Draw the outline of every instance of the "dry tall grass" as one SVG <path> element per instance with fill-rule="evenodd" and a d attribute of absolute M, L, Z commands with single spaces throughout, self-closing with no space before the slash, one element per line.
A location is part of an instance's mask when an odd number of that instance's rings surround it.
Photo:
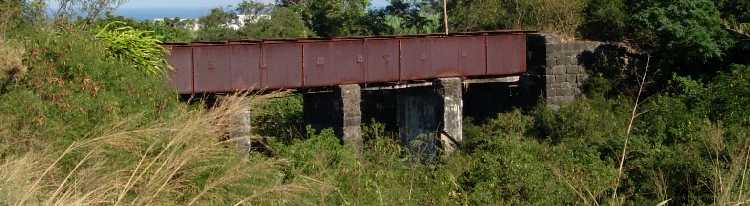
<path fill-rule="evenodd" d="M 5 32 L 10 23 L 19 15 L 20 15 L 20 9 L 19 5 L 15 2 L 9 1 L 4 1 L 0 2 L 0 15 L 0 36 Z"/>
<path fill-rule="evenodd" d="M 27 69 L 23 62 L 23 57 L 25 53 L 25 49 L 20 45 L 13 42 L 7 41 L 0 35 L 0 87 L 3 87 L 10 82 L 20 78 L 26 73 Z M 0 17 L 0 21 L 2 21 L 2 17 Z M 0 92 L 3 90 L 0 88 Z"/>
<path fill-rule="evenodd" d="M 576 32 L 583 22 L 584 18 L 583 11 L 587 1 L 579 0 L 534 0 L 532 5 L 528 17 L 532 19 L 531 21 L 539 30 L 558 34 L 567 39 L 576 37 Z"/>
<path fill-rule="evenodd" d="M 220 104 L 210 111 L 187 111 L 174 119 L 145 126 L 134 126 L 127 120 L 103 128 L 97 137 L 73 143 L 62 152 L 53 148 L 3 158 L 0 167 L 0 205 L 182 205 L 275 204 L 285 201 L 282 197 L 293 200 L 296 192 L 306 192 L 312 184 L 284 183 L 277 168 L 281 162 L 267 158 L 258 158 L 238 156 L 233 141 L 220 141 L 226 132 L 224 125 L 231 121 L 231 115 L 248 105 L 248 99 L 239 97 L 231 97 L 222 100 Z"/>
<path fill-rule="evenodd" d="M 744 205 L 750 203 L 750 179 L 746 176 L 750 175 L 748 165 L 750 158 L 750 139 L 746 138 L 727 152 L 729 146 L 724 143 L 724 129 L 719 125 L 713 125 L 706 131 L 707 142 L 706 144 L 713 159 L 713 177 L 712 188 L 714 196 L 714 203 L 717 205 Z M 726 151 L 728 156 L 725 156 L 724 151 Z"/>

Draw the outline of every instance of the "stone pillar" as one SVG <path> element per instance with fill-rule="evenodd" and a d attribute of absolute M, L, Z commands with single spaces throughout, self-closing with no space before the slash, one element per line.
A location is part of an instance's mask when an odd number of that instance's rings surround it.
<path fill-rule="evenodd" d="M 437 139 L 443 150 L 447 154 L 455 150 L 462 140 L 462 111 L 463 107 L 462 92 L 462 82 L 460 78 L 445 78 L 435 80 L 432 87 L 418 87 L 402 89 L 399 95 L 397 104 L 398 112 L 398 116 L 397 120 L 399 128 L 399 135 L 403 144 L 411 147 L 421 153 L 435 154 L 438 144 Z"/>
<path fill-rule="evenodd" d="M 361 150 L 363 145 L 363 141 L 361 131 L 361 111 L 360 107 L 361 101 L 361 93 L 360 86 L 356 84 L 351 84 L 347 85 L 341 85 L 336 89 L 337 101 L 340 101 L 341 114 L 336 114 L 341 117 L 342 123 L 341 128 L 339 132 L 344 144 L 354 146 L 356 149 Z"/>
<path fill-rule="evenodd" d="M 245 105 L 241 110 L 233 114 L 232 115 L 229 131 L 229 138 L 233 141 L 237 142 L 238 149 L 243 155 L 253 150 L 252 142 L 253 142 L 252 134 L 251 109 L 249 105 Z"/>
<path fill-rule="evenodd" d="M 444 151 L 447 153 L 454 151 L 462 141 L 462 121 L 463 100 L 462 96 L 463 90 L 462 80 L 459 78 L 443 78 L 435 81 L 434 84 L 438 92 L 442 99 L 441 106 L 441 110 L 442 122 L 440 130 L 440 139 L 442 143 Z"/>
<path fill-rule="evenodd" d="M 232 116 L 232 126 L 230 130 L 230 137 L 233 138 L 243 137 L 250 136 L 252 131 L 251 120 L 251 114 L 250 107 L 246 106 Z"/>
<path fill-rule="evenodd" d="M 360 108 L 361 98 L 361 93 L 359 85 L 354 84 L 348 85 L 339 85 L 331 92 L 309 93 L 303 94 L 304 102 L 304 117 L 307 124 L 311 125 L 313 129 L 321 130 L 327 128 L 332 128 L 343 144 L 353 146 L 357 149 L 361 149 L 363 141 L 361 134 L 361 112 Z"/>

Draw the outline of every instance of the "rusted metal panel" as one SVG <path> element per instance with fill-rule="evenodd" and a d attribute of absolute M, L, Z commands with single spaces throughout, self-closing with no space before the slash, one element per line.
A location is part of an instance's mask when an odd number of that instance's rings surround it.
<path fill-rule="evenodd" d="M 169 71 L 169 81 L 170 85 L 174 88 L 181 94 L 188 94 L 193 92 L 193 70 L 192 51 L 192 47 L 184 46 L 168 46 L 167 48 L 170 52 L 167 59 L 173 70 Z"/>
<path fill-rule="evenodd" d="M 366 60 L 365 74 L 366 82 L 386 82 L 399 81 L 399 39 L 366 39 L 364 43 L 365 45 Z"/>
<path fill-rule="evenodd" d="M 237 90 L 251 90 L 261 88 L 261 78 L 259 66 L 260 66 L 260 44 L 231 44 L 232 53 L 230 62 L 231 68 L 232 89 Z"/>
<path fill-rule="evenodd" d="M 457 52 L 458 58 L 458 66 L 463 76 L 473 76 L 484 75 L 486 70 L 485 37 L 483 36 L 467 36 L 465 37 L 453 37 L 456 41 L 458 50 Z"/>
<path fill-rule="evenodd" d="M 401 46 L 400 71 L 400 80 L 416 80 L 433 78 L 434 76 L 432 72 L 432 65 L 430 55 L 431 46 L 430 39 L 426 38 L 408 38 L 406 39 L 401 39 L 400 48 Z"/>
<path fill-rule="evenodd" d="M 526 37 L 522 34 L 503 34 L 505 35 L 487 36 L 487 70 L 486 75 L 504 75 L 519 74 L 526 71 Z"/>
<path fill-rule="evenodd" d="M 445 77 L 451 77 L 460 76 L 461 74 L 459 67 L 459 47 L 465 45 L 459 45 L 458 37 L 440 37 L 438 38 L 429 38 L 431 43 L 430 50 L 431 69 L 429 74 L 424 74 L 424 76 L 430 76 L 434 78 Z"/>
<path fill-rule="evenodd" d="M 361 40 L 342 40 L 338 41 L 327 41 L 303 43 L 303 51 L 304 83 L 304 87 L 323 86 L 328 86 L 340 84 L 357 83 L 364 82 L 364 71 L 365 57 L 363 53 L 363 45 Z"/>
<path fill-rule="evenodd" d="M 461 36 L 459 37 L 435 37 L 423 38 L 403 39 L 401 45 L 402 50 L 401 69 L 401 76 L 402 80 L 432 79 L 432 78 L 451 77 L 484 75 L 486 66 L 484 43 L 484 37 L 480 36 Z"/>
<path fill-rule="evenodd" d="M 232 76 L 230 64 L 230 58 L 232 54 L 232 51 L 229 45 L 202 45 L 193 47 L 194 81 L 194 92 L 198 93 L 209 92 L 217 92 L 232 91 Z"/>
<path fill-rule="evenodd" d="M 302 66 L 302 48 L 301 44 L 288 42 L 286 43 L 266 43 L 262 44 L 262 57 L 260 69 L 261 71 L 261 84 L 263 88 L 269 89 L 292 88 L 303 87 L 302 78 L 303 71 Z"/>

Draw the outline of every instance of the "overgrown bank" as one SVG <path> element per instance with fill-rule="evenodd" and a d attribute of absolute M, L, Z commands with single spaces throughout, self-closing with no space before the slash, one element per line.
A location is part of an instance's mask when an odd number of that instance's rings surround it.
<path fill-rule="evenodd" d="M 230 204 L 359 205 L 468 205 L 472 204 L 547 205 L 653 205 L 664 202 L 675 205 L 734 205 L 748 201 L 747 167 L 750 149 L 750 69 L 747 65 L 747 39 L 714 24 L 726 18 L 744 22 L 743 10 L 723 11 L 732 1 L 660 1 L 628 6 L 605 0 L 568 11 L 588 13 L 579 20 L 589 23 L 613 8 L 620 12 L 646 8 L 632 19 L 601 18 L 604 25 L 639 21 L 644 28 L 625 27 L 617 35 L 655 40 L 641 43 L 640 54 L 632 58 L 618 52 L 613 59 L 594 64 L 585 97 L 553 111 L 541 105 L 533 109 L 503 113 L 485 122 L 465 122 L 466 140 L 459 153 L 427 164 L 400 146 L 381 124 L 373 123 L 363 128 L 367 142 L 363 155 L 342 146 L 330 130 L 303 133 L 300 96 L 268 99 L 264 96 L 221 99 L 214 109 L 178 102 L 178 96 L 167 88 L 160 72 L 145 72 L 143 64 L 165 68 L 159 52 L 145 52 L 156 58 L 133 58 L 133 51 L 153 51 L 156 37 L 141 30 L 124 29 L 96 38 L 108 21 L 40 21 L 28 13 L 31 5 L 16 8 L 18 19 L 0 15 L 0 67 L 0 201 L 0 205 L 226 205 Z M 273 152 L 267 155 L 258 153 L 238 154 L 235 143 L 224 141 L 230 114 L 248 104 L 254 105 L 256 133 L 276 139 L 268 143 Z M 360 13 L 343 13 L 350 16 L 314 16 L 340 6 L 337 2 L 311 1 L 304 24 L 316 24 L 314 32 L 328 31 L 330 36 L 350 32 L 330 29 L 341 21 L 358 23 Z M 465 14 L 468 29 L 526 25 L 522 12 L 505 7 L 514 1 L 488 2 L 502 9 L 504 15 L 488 20 Z M 651 56 L 651 67 L 631 133 L 627 132 L 644 66 L 644 56 Z M 265 31 L 280 36 L 279 23 L 265 22 Z M 408 6 L 404 18 L 424 15 Z M 424 24 L 398 28 L 418 32 Z M 626 153 L 621 176 L 619 167 L 624 147 Z M 518 17 L 516 22 L 496 22 L 508 17 Z M 113 50 L 113 38 L 125 41 Z M 284 10 L 280 15 L 296 16 L 293 10 Z M 545 16 L 567 15 L 553 12 Z"/>

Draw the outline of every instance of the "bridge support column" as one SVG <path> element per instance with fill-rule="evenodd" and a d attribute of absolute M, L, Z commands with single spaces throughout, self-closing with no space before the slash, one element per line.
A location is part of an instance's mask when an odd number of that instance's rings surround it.
<path fill-rule="evenodd" d="M 257 139 L 254 140 L 252 136 L 252 123 L 251 108 L 249 104 L 243 106 L 240 110 L 232 114 L 231 119 L 229 134 L 228 138 L 229 138 L 233 141 L 237 142 L 238 151 L 242 154 L 246 154 L 254 149 L 253 144 Z"/>
<path fill-rule="evenodd" d="M 398 111 L 399 135 L 403 144 L 408 145 L 422 153 L 431 154 L 435 154 L 438 144 L 442 145 L 443 153 L 448 154 L 455 150 L 462 141 L 462 113 L 463 107 L 462 92 L 462 80 L 459 78 L 442 78 L 434 81 L 432 87 L 419 87 L 403 89 L 400 93 L 397 105 Z"/>
<path fill-rule="evenodd" d="M 363 142 L 361 132 L 361 109 L 360 111 L 361 95 L 360 86 L 356 84 L 349 85 L 340 85 L 335 88 L 333 92 L 315 93 L 305 93 L 303 97 L 304 99 L 304 117 L 307 123 L 314 128 L 319 130 L 327 128 L 332 128 L 343 144 L 352 146 L 361 151 Z"/>

